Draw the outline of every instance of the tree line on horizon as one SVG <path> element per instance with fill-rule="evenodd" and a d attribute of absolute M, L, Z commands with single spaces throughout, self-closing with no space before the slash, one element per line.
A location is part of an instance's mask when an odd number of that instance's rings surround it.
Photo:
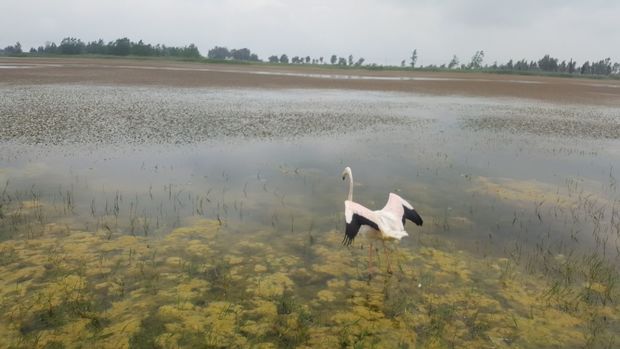
<path fill-rule="evenodd" d="M 101 39 L 89 42 L 84 42 L 78 38 L 66 37 L 57 45 L 53 42 L 49 42 L 44 45 L 37 48 L 32 48 L 27 52 L 32 55 L 78 55 L 85 54 L 104 55 L 127 56 L 131 55 L 138 56 L 148 56 L 200 58 L 201 56 L 197 47 L 193 44 L 182 47 L 146 44 L 141 39 L 137 42 L 132 41 L 128 38 L 121 38 L 106 43 Z M 5 47 L 0 53 L 7 55 L 19 55 L 25 53 L 18 41 L 15 45 Z"/>
<path fill-rule="evenodd" d="M 476 70 L 530 72 L 541 72 L 571 74 L 592 75 L 620 75 L 620 63 L 612 61 L 610 57 L 600 60 L 586 61 L 579 66 L 572 58 L 568 61 L 564 60 L 560 60 L 547 54 L 538 60 L 529 60 L 523 59 L 516 61 L 512 59 L 503 64 L 494 63 L 490 65 L 486 64 L 483 65 L 484 55 L 484 51 L 477 51 L 468 64 L 460 64 L 458 58 L 455 54 L 452 59 L 447 65 L 443 64 L 439 66 L 431 65 L 424 67 L 426 69 L 459 69 L 466 70 L 471 69 Z M 403 66 L 404 60 L 401 64 Z"/>
<path fill-rule="evenodd" d="M 409 57 L 401 62 L 400 69 L 447 70 L 467 70 L 521 72 L 537 72 L 569 74 L 615 76 L 620 75 L 620 63 L 614 62 L 609 58 L 585 62 L 579 65 L 572 58 L 567 61 L 558 59 L 547 54 L 538 60 L 510 60 L 502 65 L 495 62 L 490 65 L 484 63 L 485 54 L 483 50 L 477 51 L 467 63 L 462 63 L 455 54 L 448 63 L 437 65 L 416 66 L 419 52 L 415 48 Z M 141 40 L 135 42 L 125 37 L 106 43 L 101 39 L 95 41 L 87 42 L 71 37 L 66 37 L 57 45 L 51 41 L 37 48 L 31 48 L 27 54 L 34 55 L 73 55 L 88 54 L 126 56 L 180 57 L 198 59 L 204 58 L 198 49 L 193 43 L 187 46 L 180 47 L 146 44 Z M 299 64 L 330 65 L 344 67 L 357 67 L 369 69 L 389 69 L 395 67 L 372 64 L 364 64 L 366 60 L 362 57 L 355 59 L 353 55 L 343 57 L 333 54 L 327 60 L 323 56 L 316 58 L 305 56 L 294 56 L 290 57 L 286 54 L 268 56 L 267 62 L 273 64 Z M 206 58 L 212 60 L 228 60 L 233 61 L 264 62 L 248 48 L 232 49 L 222 46 L 216 46 L 208 51 Z M 23 51 L 21 44 L 17 43 L 0 50 L 0 55 L 22 55 L 27 53 Z"/>

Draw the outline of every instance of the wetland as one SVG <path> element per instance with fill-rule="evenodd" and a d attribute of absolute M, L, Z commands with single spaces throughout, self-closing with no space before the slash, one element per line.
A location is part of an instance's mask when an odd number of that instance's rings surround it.
<path fill-rule="evenodd" d="M 334 77 L 339 71 L 276 71 L 272 68 L 201 66 L 179 63 L 82 60 L 0 61 L 9 68 L 0 71 L 0 348 L 173 348 L 286 347 L 362 348 L 379 347 L 422 348 L 613 348 L 620 345 L 620 205 L 618 182 L 620 163 L 620 88 L 611 83 L 534 77 L 460 76 L 404 76 L 367 72 L 357 78 Z M 382 207 L 391 191 L 411 202 L 424 219 L 424 227 L 406 224 L 410 236 L 391 246 L 394 273 L 388 274 L 382 252 L 369 278 L 366 241 L 359 239 L 349 248 L 342 246 L 346 185 L 339 176 L 346 165 L 353 169 L 355 183 L 354 200 L 374 210 Z"/>

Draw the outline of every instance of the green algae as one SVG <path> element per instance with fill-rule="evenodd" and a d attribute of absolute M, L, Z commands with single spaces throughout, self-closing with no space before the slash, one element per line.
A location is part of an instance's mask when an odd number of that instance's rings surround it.
<path fill-rule="evenodd" d="M 610 343 L 620 343 L 620 308 L 618 304 L 617 271 L 598 260 L 586 260 L 580 270 L 584 276 L 558 285 L 554 279 L 538 273 L 529 273 L 509 258 L 480 258 L 452 248 L 446 241 L 444 250 L 426 245 L 411 249 L 398 248 L 392 253 L 399 266 L 394 274 L 385 273 L 385 260 L 378 258 L 378 269 L 370 280 L 366 273 L 366 250 L 340 248 L 338 231 L 316 233 L 316 241 L 310 247 L 311 261 L 289 253 L 287 246 L 302 245 L 307 237 L 299 235 L 280 236 L 276 245 L 269 243 L 270 233 L 263 231 L 241 237 L 228 231 L 216 221 L 196 220 L 193 224 L 174 229 L 162 238 L 121 235 L 110 236 L 105 231 L 85 232 L 49 223 L 38 237 L 9 239 L 1 243 L 0 284 L 0 338 L 4 347 L 73 347 L 77 342 L 100 348 L 245 347 L 461 347 L 465 348 L 494 347 L 603 347 Z M 570 263 L 569 257 L 559 255 L 552 260 L 559 265 Z"/>

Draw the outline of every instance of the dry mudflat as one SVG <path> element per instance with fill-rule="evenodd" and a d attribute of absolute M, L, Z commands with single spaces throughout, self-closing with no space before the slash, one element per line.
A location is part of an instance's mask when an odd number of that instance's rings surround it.
<path fill-rule="evenodd" d="M 158 60 L 79 58 L 0 58 L 0 77 L 0 84 L 12 85 L 49 84 L 98 84 L 189 87 L 254 88 L 275 88 L 349 89 L 358 90 L 409 92 L 436 95 L 455 95 L 489 97 L 516 97 L 550 102 L 620 106 L 620 81 L 536 76 L 506 75 L 481 73 L 376 71 L 299 66 L 284 66 L 251 64 L 211 64 Z"/>

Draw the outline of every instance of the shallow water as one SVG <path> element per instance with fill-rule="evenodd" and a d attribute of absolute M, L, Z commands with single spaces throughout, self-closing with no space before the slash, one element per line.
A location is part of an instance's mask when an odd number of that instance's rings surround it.
<path fill-rule="evenodd" d="M 620 112 L 614 108 L 549 104 L 517 99 L 485 99 L 358 91 L 206 89 L 65 85 L 0 87 L 0 252 L 0 310 L 6 315 L 0 323 L 4 345 L 23 347 L 58 345 L 87 341 L 97 346 L 167 347 L 186 346 L 364 346 L 612 347 L 619 343 L 618 264 L 620 257 L 620 201 L 616 181 L 620 152 Z M 357 241 L 350 249 L 340 246 L 343 228 L 342 206 L 347 190 L 339 175 L 345 166 L 351 166 L 356 184 L 353 199 L 367 206 L 381 208 L 391 190 L 410 201 L 426 221 L 422 229 L 408 223 L 409 237 L 391 249 L 395 273 L 387 275 L 385 256 L 380 248 L 369 279 L 365 241 Z"/>

